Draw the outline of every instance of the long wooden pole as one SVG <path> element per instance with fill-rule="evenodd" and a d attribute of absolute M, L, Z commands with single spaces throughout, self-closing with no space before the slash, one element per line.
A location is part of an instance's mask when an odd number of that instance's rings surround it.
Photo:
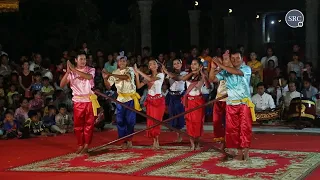
<path fill-rule="evenodd" d="M 193 138 L 184 132 L 170 126 L 171 125 L 166 124 L 166 122 L 168 122 L 179 117 L 196 110 L 204 107 L 215 102 L 225 98 L 228 96 L 226 95 L 221 97 L 213 100 L 194 108 L 174 116 L 162 121 L 160 121 L 139 111 L 138 111 L 135 109 L 106 95 L 98 91 L 94 90 L 94 92 L 98 95 L 110 100 L 121 105 L 126 108 L 133 111 L 142 116 L 157 122 L 158 123 L 154 125 L 146 128 L 147 129 L 140 130 L 128 135 L 112 141 L 108 143 L 101 146 L 96 147 L 91 149 L 90 152 L 96 151 L 110 145 L 126 139 L 134 135 L 139 134 L 146 131 L 151 129 L 160 125 L 162 125 L 178 133 L 185 134 L 189 137 L 192 138 Z M 222 152 L 222 150 L 218 148 L 212 147 L 216 150 L 220 152 Z M 228 154 L 227 155 L 227 156 L 232 157 L 232 155 Z"/>

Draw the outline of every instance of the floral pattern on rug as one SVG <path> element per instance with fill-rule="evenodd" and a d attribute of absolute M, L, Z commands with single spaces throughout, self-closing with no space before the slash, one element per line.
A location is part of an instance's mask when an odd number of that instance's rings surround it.
<path fill-rule="evenodd" d="M 141 176 L 152 176 L 171 177 L 187 179 L 217 179 L 258 180 L 265 179 L 294 180 L 301 179 L 317 167 L 320 162 L 320 153 L 306 152 L 283 151 L 267 150 L 250 150 L 250 159 L 247 161 L 241 161 L 231 160 L 224 162 L 219 160 L 222 154 L 212 149 L 208 149 L 201 151 L 190 152 L 189 147 L 179 146 L 163 146 L 162 150 L 154 151 L 148 147 L 140 146 L 136 146 L 132 149 L 128 150 L 123 150 L 114 145 L 106 148 L 104 153 L 93 156 L 82 156 L 74 154 L 69 154 L 62 156 L 25 165 L 10 169 L 10 171 L 52 172 L 94 172 L 117 173 Z"/>
<path fill-rule="evenodd" d="M 264 150 L 250 150 L 250 159 L 247 161 L 241 161 L 231 160 L 224 162 L 219 161 L 221 154 L 213 150 L 207 150 L 209 151 L 202 152 L 186 158 L 179 161 L 153 171 L 145 174 L 151 176 L 160 176 L 199 179 L 221 179 L 254 180 L 269 179 L 292 180 L 301 179 L 317 167 L 320 161 L 320 153 L 284 151 Z"/>
<path fill-rule="evenodd" d="M 105 153 L 94 156 L 90 156 L 73 154 L 69 154 L 51 159 L 46 160 L 10 169 L 12 171 L 23 171 L 46 172 L 98 172 L 119 173 L 123 173 L 130 174 L 162 162 L 176 157 L 184 154 L 188 151 L 189 147 L 178 146 L 174 146 L 162 147 L 162 150 L 154 151 L 148 147 L 140 146 L 136 146 L 132 149 L 128 150 L 123 150 L 115 146 L 110 146 Z"/>

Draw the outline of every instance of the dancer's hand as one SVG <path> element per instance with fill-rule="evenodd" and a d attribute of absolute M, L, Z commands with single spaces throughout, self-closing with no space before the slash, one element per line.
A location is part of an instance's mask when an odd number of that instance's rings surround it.
<path fill-rule="evenodd" d="M 74 67 L 72 63 L 68 60 L 67 63 L 67 67 L 69 68 L 66 68 L 70 70 L 68 71 L 73 71 L 74 69 Z"/>
<path fill-rule="evenodd" d="M 134 63 L 134 71 L 135 75 L 138 75 L 140 71 L 137 67 L 136 63 L 135 65 Z"/>
<path fill-rule="evenodd" d="M 108 73 L 104 68 L 102 71 L 103 80 L 104 79 L 108 79 L 110 75 L 109 71 Z"/>
<path fill-rule="evenodd" d="M 168 74 L 168 72 L 167 68 L 163 65 L 162 66 L 162 71 L 166 74 Z"/>

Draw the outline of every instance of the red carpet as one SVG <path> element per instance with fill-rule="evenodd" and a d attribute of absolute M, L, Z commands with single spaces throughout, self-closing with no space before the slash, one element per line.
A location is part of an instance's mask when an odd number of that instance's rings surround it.
<path fill-rule="evenodd" d="M 218 153 L 210 149 L 211 143 L 206 143 L 201 152 L 192 152 L 187 151 L 187 147 L 182 147 L 172 143 L 175 133 L 166 132 L 161 134 L 160 139 L 161 145 L 165 146 L 161 151 L 153 151 L 140 145 L 151 145 L 151 140 L 139 134 L 134 140 L 135 149 L 128 151 L 123 151 L 113 147 L 106 152 L 92 157 L 80 156 L 75 156 L 71 154 L 75 149 L 75 138 L 71 135 L 23 140 L 14 140 L 0 141 L 0 156 L 1 160 L 0 167 L 0 178 L 21 179 L 36 179 L 40 178 L 53 179 L 83 179 L 94 178 L 125 179 L 130 178 L 131 180 L 140 179 L 171 179 L 183 178 L 224 179 L 233 177 L 255 179 L 285 179 L 290 176 L 293 179 L 299 179 L 317 166 L 320 161 L 320 157 L 318 153 L 311 153 L 320 151 L 319 136 L 298 135 L 285 135 L 255 134 L 253 141 L 252 148 L 257 150 L 252 150 L 250 161 L 244 164 L 236 161 L 230 161 L 222 163 L 217 161 Z M 96 133 L 93 146 L 98 146 L 116 138 L 116 131 Z M 320 170 L 316 169 L 306 179 L 317 179 L 320 175 Z M 208 133 L 202 138 L 206 142 L 210 142 L 213 136 Z M 41 172 L 31 172 L 33 171 L 43 171 Z M 188 142 L 183 144 L 187 146 Z"/>

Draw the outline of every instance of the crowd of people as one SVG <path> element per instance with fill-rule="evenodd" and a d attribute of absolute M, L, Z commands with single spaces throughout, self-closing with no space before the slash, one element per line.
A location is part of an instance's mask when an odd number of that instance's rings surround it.
<path fill-rule="evenodd" d="M 235 66 L 235 59 L 233 63 L 227 62 L 231 57 L 231 49 L 227 48 L 223 49 L 217 48 L 214 53 L 210 54 L 209 48 L 205 48 L 199 53 L 198 47 L 192 47 L 190 52 L 178 52 L 162 53 L 153 58 L 148 47 L 143 48 L 143 55 L 135 55 L 131 53 L 117 52 L 106 54 L 101 49 L 93 53 L 84 42 L 78 54 L 74 51 L 64 51 L 60 60 L 54 66 L 48 57 L 43 59 L 40 53 L 33 53 L 30 57 L 22 56 L 19 61 L 9 60 L 9 55 L 0 49 L 0 134 L 3 139 L 18 138 L 27 138 L 40 135 L 47 136 L 74 132 L 80 134 L 79 122 L 73 121 L 82 115 L 75 106 L 82 99 L 74 95 L 76 89 L 65 85 L 70 81 L 77 83 L 76 79 L 90 77 L 86 74 L 82 74 L 72 65 L 81 62 L 85 62 L 84 66 L 94 69 L 94 73 L 88 72 L 93 78 L 91 85 L 96 89 L 139 111 L 143 110 L 148 115 L 160 120 L 166 115 L 173 116 L 198 106 L 212 99 L 220 97 L 233 87 L 228 87 L 233 81 L 228 74 L 229 73 L 246 77 L 238 82 L 248 82 L 248 86 L 238 89 L 244 94 L 248 93 L 249 98 L 237 92 L 240 97 L 252 99 L 256 111 L 266 111 L 283 105 L 288 108 L 292 99 L 298 97 L 304 97 L 316 102 L 318 92 L 317 79 L 312 70 L 312 63 L 304 61 L 304 56 L 300 49 L 299 45 L 295 44 L 287 59 L 278 58 L 271 47 L 267 48 L 265 56 L 260 59 L 255 52 L 247 53 L 242 45 L 238 46 L 237 51 L 240 55 L 242 64 L 236 64 L 242 72 L 234 72 L 227 68 Z M 111 102 L 101 97 L 97 97 L 101 106 L 97 111 L 94 118 L 88 118 L 93 122 L 96 129 L 103 129 L 107 121 L 114 121 L 110 116 L 115 115 L 119 138 L 126 136 L 134 132 L 134 125 L 136 121 L 136 114 L 117 104 Z M 199 139 L 203 130 L 203 121 L 213 122 L 213 117 L 220 120 L 223 114 L 216 113 L 227 109 L 223 104 L 216 103 L 213 107 L 208 105 L 203 111 L 201 109 L 180 117 L 172 121 L 170 125 L 181 130 L 186 124 L 191 144 L 191 149 L 200 149 Z M 148 136 L 154 139 L 153 148 L 159 149 L 160 126 L 147 131 Z M 130 138 L 123 144 L 123 148 L 129 148 L 133 146 Z M 147 126 L 152 126 L 155 122 L 148 119 Z M 223 122 L 213 123 L 223 129 Z M 178 132 L 177 142 L 181 142 L 182 138 Z M 71 70 L 80 76 L 70 75 Z M 217 73 L 224 69 L 225 73 Z M 227 102 L 227 106 L 235 102 Z M 225 136 L 217 135 L 218 139 Z M 246 143 L 245 148 L 251 143 Z M 250 116 L 250 120 L 255 118 Z"/>

